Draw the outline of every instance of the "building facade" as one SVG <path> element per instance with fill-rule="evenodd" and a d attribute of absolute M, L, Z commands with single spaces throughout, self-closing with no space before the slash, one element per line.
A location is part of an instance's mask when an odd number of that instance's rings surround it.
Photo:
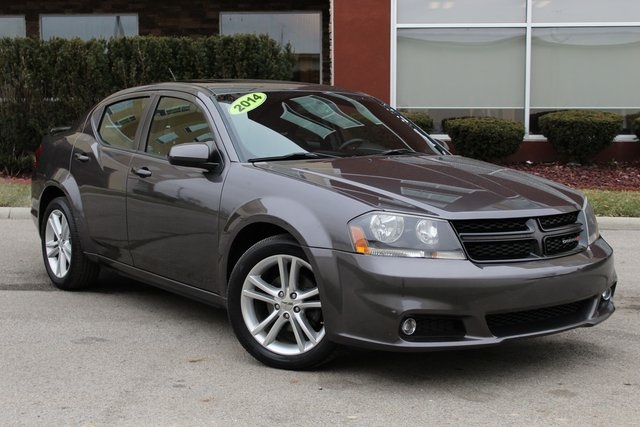
<path fill-rule="evenodd" d="M 640 112 L 640 97 L 636 96 L 636 71 L 640 65 L 640 2 L 625 0 L 411 0 L 318 0 L 242 1 L 220 0 L 181 2 L 137 0 L 48 0 L 0 4 L 0 36 L 57 37 L 107 37 L 127 35 L 190 35 L 231 34 L 239 32 L 266 33 L 283 43 L 290 43 L 297 54 L 296 80 L 329 83 L 370 93 L 402 109 L 426 112 L 434 118 L 436 134 L 441 132 L 441 120 L 449 117 L 470 116 L 492 116 L 522 121 L 529 139 L 538 137 L 537 118 L 543 112 L 567 109 L 596 109 L 616 112 L 625 116 L 625 129 L 619 139 L 633 140 L 629 124 Z"/>
<path fill-rule="evenodd" d="M 621 113 L 625 118 L 625 128 L 618 140 L 633 139 L 630 123 L 640 112 L 640 99 L 636 94 L 636 71 L 640 65 L 640 2 L 621 0 L 602 1 L 598 0 L 415 0 L 345 1 L 335 0 L 334 22 L 344 19 L 339 15 L 357 15 L 357 10 L 367 4 L 367 15 L 377 15 L 379 23 L 389 22 L 388 30 L 379 26 L 376 31 L 388 33 L 388 59 L 380 52 L 380 62 L 390 65 L 378 77 L 388 76 L 389 86 L 387 100 L 398 108 L 426 112 L 434 118 L 435 132 L 441 132 L 441 120 L 449 117 L 472 116 L 493 116 L 521 121 L 525 126 L 529 138 L 538 138 L 537 118 L 541 113 L 567 109 L 595 109 Z M 347 76 L 347 81 L 336 78 L 336 82 L 370 91 L 369 81 L 377 81 L 366 62 L 350 67 L 346 58 L 335 57 L 335 76 Z M 384 50 L 383 46 L 371 46 L 365 39 L 359 46 L 351 45 L 350 51 L 370 52 Z M 362 22 L 360 28 L 349 28 L 353 33 L 366 33 L 372 30 L 367 22 Z M 342 42 L 336 30 L 336 55 Z M 367 81 L 358 81 L 356 75 L 367 75 Z"/>
<path fill-rule="evenodd" d="M 54 37 L 90 39 L 137 35 L 176 36 L 204 36 L 216 34 L 253 33 L 266 33 L 282 43 L 290 43 L 296 54 L 295 78 L 299 80 L 329 83 L 331 78 L 329 31 L 330 27 L 329 0 L 286 0 L 272 1 L 250 0 L 218 0 L 179 2 L 164 0 L 35 0 L 27 2 L 3 2 L 0 6 L 0 37 L 32 37 L 46 39 Z"/>

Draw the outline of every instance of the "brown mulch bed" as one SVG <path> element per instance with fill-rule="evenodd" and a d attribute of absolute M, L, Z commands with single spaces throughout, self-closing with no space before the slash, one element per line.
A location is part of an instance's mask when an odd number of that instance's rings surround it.
<path fill-rule="evenodd" d="M 0 174 L 0 182 L 19 183 L 30 183 L 31 179 L 30 177 L 10 177 L 4 176 Z"/>
<path fill-rule="evenodd" d="M 640 161 L 626 163 L 607 163 L 587 165 L 553 163 L 549 164 L 537 164 L 523 163 L 507 165 L 508 167 L 556 181 L 575 188 L 588 189 L 640 191 Z"/>

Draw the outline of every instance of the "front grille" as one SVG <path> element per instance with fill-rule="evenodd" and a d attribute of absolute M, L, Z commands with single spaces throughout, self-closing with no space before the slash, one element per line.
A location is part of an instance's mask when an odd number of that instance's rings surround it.
<path fill-rule="evenodd" d="M 499 259 L 504 260 L 520 259 L 529 257 L 531 253 L 535 253 L 536 244 L 535 240 L 530 239 L 528 240 L 508 241 L 500 242 L 468 242 L 465 246 L 470 257 L 476 260 L 482 261 Z"/>
<path fill-rule="evenodd" d="M 579 211 L 556 215 L 527 218 L 499 219 L 462 220 L 451 222 L 460 238 L 467 254 L 470 259 L 479 262 L 493 262 L 526 260 L 560 256 L 572 253 L 582 249 L 580 245 L 580 235 L 583 230 L 582 224 L 578 222 Z"/>
<path fill-rule="evenodd" d="M 550 237 L 548 237 L 544 240 L 545 253 L 549 255 L 555 255 L 574 250 L 579 244 L 579 239 L 580 235 L 575 233 L 566 235 Z"/>
<path fill-rule="evenodd" d="M 577 221 L 578 216 L 578 212 L 573 212 L 571 213 L 558 215 L 548 216 L 538 218 L 542 230 L 549 230 L 573 224 Z"/>
<path fill-rule="evenodd" d="M 582 321 L 588 316 L 593 300 L 589 299 L 561 305 L 531 310 L 507 313 L 491 314 L 486 316 L 486 322 L 492 334 L 497 337 L 509 336 L 537 332 L 542 330 L 567 326 Z"/>
<path fill-rule="evenodd" d="M 468 220 L 456 221 L 455 225 L 456 229 L 459 233 L 496 233 L 511 232 L 526 231 L 528 230 L 527 223 L 527 218 L 516 218 L 514 219 L 477 220 Z"/>

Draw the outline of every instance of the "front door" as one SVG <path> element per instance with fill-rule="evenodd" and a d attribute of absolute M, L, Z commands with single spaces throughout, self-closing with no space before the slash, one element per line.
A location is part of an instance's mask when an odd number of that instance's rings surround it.
<path fill-rule="evenodd" d="M 213 147 L 213 135 L 206 115 L 195 99 L 171 96 L 159 97 L 149 128 L 144 146 L 132 159 L 127 186 L 127 215 L 130 249 L 135 267 L 196 287 L 214 291 L 217 270 L 218 212 L 224 174 L 207 173 L 204 169 L 175 166 L 168 163 L 167 154 L 172 145 L 191 142 L 205 142 Z"/>

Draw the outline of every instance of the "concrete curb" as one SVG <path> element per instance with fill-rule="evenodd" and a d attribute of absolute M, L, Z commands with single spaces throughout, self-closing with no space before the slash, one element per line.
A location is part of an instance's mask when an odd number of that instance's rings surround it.
<path fill-rule="evenodd" d="M 640 230 L 640 218 L 634 217 L 598 217 L 598 222 L 600 230 Z"/>
<path fill-rule="evenodd" d="M 598 217 L 599 226 L 601 230 L 640 230 L 640 218 L 618 217 Z M 7 219 L 31 219 L 32 217 L 30 212 L 30 208 L 18 207 L 0 207 L 0 220 Z"/>

